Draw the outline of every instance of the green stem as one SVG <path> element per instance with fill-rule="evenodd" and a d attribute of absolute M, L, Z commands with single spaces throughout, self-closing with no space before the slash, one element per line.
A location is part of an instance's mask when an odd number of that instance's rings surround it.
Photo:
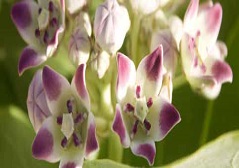
<path fill-rule="evenodd" d="M 131 30 L 131 54 L 130 52 L 133 61 L 137 64 L 135 65 L 138 65 L 137 59 L 138 55 L 137 50 L 138 52 L 138 49 L 139 35 L 141 18 L 140 16 L 136 16 L 136 14 L 133 15 Z"/>
<path fill-rule="evenodd" d="M 108 158 L 117 162 L 121 162 L 122 161 L 123 153 L 123 148 L 119 139 L 118 135 L 117 135 L 113 132 L 111 130 L 111 132 L 108 139 Z"/>
<path fill-rule="evenodd" d="M 185 84 L 187 83 L 187 81 L 185 75 L 183 75 L 183 74 L 173 79 L 173 89 L 175 89 L 179 88 Z"/>
<path fill-rule="evenodd" d="M 214 101 L 210 100 L 208 103 L 207 107 L 206 114 L 202 130 L 202 132 L 199 145 L 201 146 L 206 143 L 207 139 L 208 139 L 209 129 L 210 125 L 213 112 L 213 109 Z"/>

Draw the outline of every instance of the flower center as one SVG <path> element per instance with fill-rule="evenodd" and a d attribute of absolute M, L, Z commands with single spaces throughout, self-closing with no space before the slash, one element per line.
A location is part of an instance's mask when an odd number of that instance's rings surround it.
<path fill-rule="evenodd" d="M 82 142 L 81 130 L 82 124 L 86 119 L 87 117 L 87 113 L 83 112 L 78 112 L 77 109 L 75 100 L 72 98 L 66 102 L 67 109 L 67 113 L 65 113 L 61 116 L 59 116 L 57 117 L 57 121 L 58 125 L 61 125 L 61 131 L 64 136 L 64 137 L 61 142 L 61 146 L 64 148 L 68 147 L 73 141 L 74 146 L 79 147 Z"/>
<path fill-rule="evenodd" d="M 124 110 L 125 112 L 130 114 L 135 121 L 134 122 L 134 123 L 132 127 L 131 136 L 132 140 L 138 130 L 138 127 L 140 124 L 142 128 L 147 132 L 150 130 L 151 126 L 150 122 L 146 119 L 146 117 L 149 111 L 149 109 L 153 104 L 153 100 L 154 99 L 150 98 L 146 101 L 146 97 L 145 96 L 141 96 L 141 87 L 139 86 L 136 87 L 136 93 L 135 91 L 136 97 L 135 102 L 135 106 L 129 103 L 126 104 Z"/>
<path fill-rule="evenodd" d="M 189 47 L 190 51 L 193 53 L 193 57 L 194 67 L 199 67 L 202 72 L 205 73 L 206 71 L 206 67 L 204 63 L 204 61 L 202 55 L 203 54 L 205 54 L 200 50 L 204 50 L 204 48 L 201 48 L 199 41 L 200 39 L 201 34 L 200 31 L 198 31 L 195 38 L 190 38 Z"/>
<path fill-rule="evenodd" d="M 50 43 L 54 42 L 56 32 L 59 27 L 59 13 L 60 13 L 52 1 L 50 1 L 48 5 L 48 9 L 43 8 L 39 8 L 38 13 L 38 27 L 39 28 L 35 29 L 35 35 L 40 41 L 42 43 L 46 45 L 50 44 Z"/>

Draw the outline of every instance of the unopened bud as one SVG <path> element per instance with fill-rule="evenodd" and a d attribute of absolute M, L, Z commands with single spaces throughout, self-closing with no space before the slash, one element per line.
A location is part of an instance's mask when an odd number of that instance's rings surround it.
<path fill-rule="evenodd" d="M 86 5 L 87 1 L 88 0 L 66 0 L 66 5 L 67 9 L 71 15 L 72 14 L 73 14 L 77 12 L 82 9 L 82 7 Z"/>

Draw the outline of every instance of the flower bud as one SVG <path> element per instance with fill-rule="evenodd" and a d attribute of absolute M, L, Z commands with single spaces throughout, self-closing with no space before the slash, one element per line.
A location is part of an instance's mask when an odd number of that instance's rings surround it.
<path fill-rule="evenodd" d="M 94 23 L 94 32 L 96 41 L 100 46 L 103 50 L 105 50 L 110 53 L 116 53 L 121 47 L 123 43 L 126 34 L 129 29 L 130 25 L 130 21 L 127 9 L 124 7 L 119 5 L 117 1 L 115 0 L 106 0 L 105 2 L 98 7 L 96 13 Z"/>
<path fill-rule="evenodd" d="M 151 1 L 147 0 L 130 0 L 131 5 L 133 10 L 139 13 L 140 14 L 146 15 L 151 13 L 158 9 L 160 5 L 160 1 L 162 0 L 149 0 Z"/>
<path fill-rule="evenodd" d="M 93 69 L 97 71 L 98 76 L 101 80 L 102 76 L 103 78 L 106 72 L 109 67 L 110 61 L 110 55 L 105 51 L 101 51 L 100 53 L 96 53 L 92 54 L 92 65 Z"/>
<path fill-rule="evenodd" d="M 82 9 L 82 7 L 86 5 L 87 1 L 88 0 L 66 0 L 66 3 L 67 9 L 71 15 L 72 14 L 73 14 L 77 12 L 81 9 Z"/>

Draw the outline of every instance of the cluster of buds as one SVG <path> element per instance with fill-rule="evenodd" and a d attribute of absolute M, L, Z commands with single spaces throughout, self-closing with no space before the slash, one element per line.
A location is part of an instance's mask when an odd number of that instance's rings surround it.
<path fill-rule="evenodd" d="M 102 118 L 112 125 L 108 131 L 116 133 L 123 147 L 130 148 L 133 154 L 146 158 L 149 164 L 153 166 L 156 154 L 155 142 L 162 140 L 181 119 L 178 110 L 172 105 L 173 85 L 177 84 L 174 79 L 181 76 L 188 82 L 193 90 L 210 99 L 215 99 L 219 94 L 223 83 L 232 81 L 232 71 L 230 67 L 224 60 L 227 54 L 227 46 L 222 42 L 217 40 L 222 20 L 222 8 L 219 3 L 213 4 L 210 0 L 199 6 L 199 0 L 191 0 L 183 20 L 173 13 L 184 4 L 184 0 L 176 2 L 172 0 L 107 0 L 98 6 L 93 17 L 88 13 L 92 2 L 85 0 L 38 0 L 38 4 L 32 0 L 24 0 L 13 5 L 11 13 L 12 19 L 22 37 L 28 45 L 22 52 L 19 60 L 18 71 L 20 76 L 26 70 L 40 65 L 56 53 L 57 49 L 66 47 L 68 57 L 76 67 L 75 74 L 70 85 L 65 77 L 46 65 L 42 69 L 37 71 L 29 87 L 27 102 L 28 114 L 36 134 L 32 147 L 32 154 L 37 159 L 53 162 L 60 161 L 60 168 L 75 168 L 82 167 L 84 159 L 90 158 L 99 148 L 98 138 L 100 128 L 96 118 L 100 114 Z M 104 116 L 104 112 L 110 110 L 93 108 L 94 107 L 115 108 L 111 116 Z M 88 79 L 97 81 L 89 87 Z M 103 105 L 95 106 L 102 101 L 108 105 Z M 107 95 L 103 88 L 117 88 L 107 90 Z M 98 97 L 89 93 L 104 95 Z M 128 52 L 129 57 L 122 53 Z M 108 72 L 107 80 L 104 78 Z M 96 75 L 99 79 L 93 79 Z"/>

